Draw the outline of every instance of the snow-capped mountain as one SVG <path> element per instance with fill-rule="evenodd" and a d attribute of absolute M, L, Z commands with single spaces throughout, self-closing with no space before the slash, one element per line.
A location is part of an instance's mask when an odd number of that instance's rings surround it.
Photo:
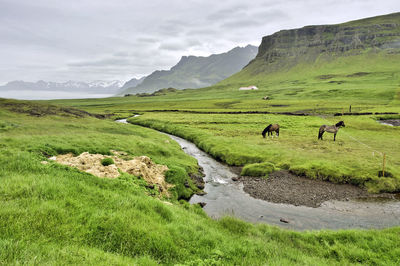
<path fill-rule="evenodd" d="M 112 94 L 117 93 L 119 89 L 123 86 L 124 82 L 116 80 L 108 81 L 97 80 L 90 82 L 73 81 L 59 82 L 49 82 L 41 80 L 36 82 L 14 81 L 8 82 L 5 86 L 0 86 L 0 90 L 20 90 L 55 91 L 60 91 L 71 92 L 76 91 L 88 93 L 107 93 Z"/>

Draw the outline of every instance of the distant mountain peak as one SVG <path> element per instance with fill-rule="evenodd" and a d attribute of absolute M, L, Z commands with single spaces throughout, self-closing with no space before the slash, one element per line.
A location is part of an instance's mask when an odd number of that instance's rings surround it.
<path fill-rule="evenodd" d="M 108 93 L 112 94 L 117 92 L 122 86 L 123 82 L 116 80 L 108 81 L 98 80 L 90 82 L 86 82 L 69 80 L 65 82 L 55 82 L 40 80 L 36 82 L 27 82 L 20 80 L 10 81 L 6 85 L 0 86 L 0 90 L 25 90 L 48 91 L 82 91 L 90 93 Z"/>
<path fill-rule="evenodd" d="M 156 70 L 135 86 L 128 86 L 126 82 L 123 88 L 127 88 L 123 92 L 123 94 L 127 94 L 149 92 L 153 92 L 163 88 L 167 88 L 172 87 L 177 89 L 206 87 L 214 84 L 239 71 L 253 59 L 257 53 L 257 47 L 250 45 L 243 47 L 236 47 L 224 53 L 218 54 L 213 54 L 207 57 L 203 56 L 197 56 L 189 55 L 182 56 L 178 63 L 169 70 Z"/>

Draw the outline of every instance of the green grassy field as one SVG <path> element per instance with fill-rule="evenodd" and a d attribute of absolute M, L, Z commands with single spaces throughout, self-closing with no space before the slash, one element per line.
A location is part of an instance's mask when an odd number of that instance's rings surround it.
<path fill-rule="evenodd" d="M 394 53 L 365 51 L 359 55 L 342 56 L 330 61 L 323 57 L 313 64 L 300 64 L 291 69 L 272 73 L 261 72 L 256 75 L 257 62 L 235 75 L 211 87 L 195 90 L 184 90 L 153 97 L 132 97 L 100 99 L 68 100 L 51 101 L 52 103 L 75 107 L 96 113 L 106 113 L 116 117 L 128 117 L 135 113 L 145 114 L 131 121 L 138 124 L 175 134 L 193 141 L 204 150 L 213 156 L 230 164 L 243 166 L 247 164 L 266 162 L 274 164 L 277 169 L 286 168 L 297 174 L 338 182 L 345 182 L 367 187 L 371 192 L 399 191 L 400 187 L 399 148 L 398 143 L 399 129 L 381 125 L 376 122 L 378 115 L 333 117 L 335 113 L 349 112 L 350 104 L 352 113 L 363 112 L 378 113 L 391 112 L 400 113 L 400 62 L 399 54 Z M 323 124 L 334 124 L 343 119 L 347 127 L 340 130 L 337 143 L 327 141 L 334 136 L 325 135 L 325 141 L 317 141 L 318 127 Z M 261 139 L 260 132 L 270 123 L 279 123 L 283 129 L 281 139 L 272 141 Z M 387 170 L 395 177 L 389 178 L 378 178 L 378 172 L 382 167 L 384 152 L 387 156 Z M 238 87 L 252 84 L 259 86 L 259 91 L 239 91 Z M 230 112 L 268 112 L 276 114 L 226 114 Z M 286 112 L 309 114 L 305 117 L 278 115 Z M 269 96 L 271 100 L 263 100 L 263 96 Z M 175 111 L 165 113 L 153 111 Z"/>
<path fill-rule="evenodd" d="M 85 151 L 96 153 L 109 154 L 111 150 L 126 151 L 130 156 L 147 155 L 158 163 L 166 164 L 173 169 L 170 182 L 174 181 L 177 186 L 182 185 L 187 174 L 196 171 L 197 163 L 183 152 L 177 143 L 170 141 L 168 137 L 152 130 L 132 125 L 126 125 L 86 116 L 79 117 L 58 109 L 56 115 L 45 115 L 46 105 L 26 105 L 22 113 L 11 112 L 9 106 L 0 109 L 0 195 L 0 264 L 8 265 L 27 264 L 110 264 L 117 265 L 130 264 L 143 265 L 170 264 L 193 265 L 216 265 L 237 264 L 241 265 L 326 264 L 398 264 L 400 252 L 400 232 L 398 228 L 382 230 L 352 230 L 335 232 L 327 231 L 297 233 L 265 225 L 253 225 L 228 217 L 218 220 L 212 220 L 197 206 L 191 206 L 184 201 L 177 201 L 178 196 L 187 192 L 177 190 L 171 199 L 159 199 L 156 192 L 146 187 L 142 180 L 127 174 L 115 179 L 102 179 L 56 163 L 41 164 L 48 156 L 72 152 L 76 154 Z M 40 117 L 28 115 L 32 109 L 44 111 Z M 13 106 L 19 106 L 13 101 L 6 101 Z M 166 200 L 173 204 L 165 204 Z"/>
<path fill-rule="evenodd" d="M 153 112 L 128 120 L 133 123 L 150 127 L 176 135 L 180 136 L 193 142 L 202 149 L 214 157 L 231 165 L 241 166 L 250 164 L 267 162 L 273 164 L 275 170 L 288 169 L 297 174 L 306 176 L 310 178 L 328 180 L 333 182 L 346 183 L 368 187 L 371 192 L 396 191 L 400 190 L 400 144 L 397 140 L 400 132 L 400 128 L 392 127 L 379 124 L 374 118 L 369 116 L 344 117 L 347 126 L 339 131 L 336 142 L 333 142 L 333 134 L 325 133 L 323 141 L 317 140 L 319 127 L 323 124 L 334 124 L 343 118 L 331 117 L 325 118 L 319 117 L 254 114 L 198 114 L 170 112 L 157 113 Z M 279 138 L 262 138 L 261 131 L 270 123 L 279 123 L 281 127 Z M 378 177 L 378 172 L 382 166 L 382 153 L 386 153 L 386 171 L 391 173 L 395 177 L 385 178 Z M 270 169 L 267 166 L 264 175 L 268 176 Z M 256 164 L 251 167 L 260 167 Z"/>

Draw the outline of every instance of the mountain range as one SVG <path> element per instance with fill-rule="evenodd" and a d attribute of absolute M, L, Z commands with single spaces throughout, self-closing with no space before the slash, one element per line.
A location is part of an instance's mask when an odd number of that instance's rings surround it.
<path fill-rule="evenodd" d="M 20 81 L 12 81 L 2 86 L 0 86 L 0 90 L 19 91 L 25 90 L 40 91 L 47 91 L 80 92 L 102 94 L 114 94 L 118 93 L 123 84 L 123 82 L 117 80 L 109 81 L 104 81 L 100 80 L 89 82 L 74 81 L 60 82 L 49 82 L 41 80 L 36 82 L 29 82 L 18 80 Z"/>
<path fill-rule="evenodd" d="M 131 86 L 131 84 L 135 84 L 136 79 L 128 82 L 123 86 L 123 94 L 145 93 L 150 93 L 158 90 L 164 88 L 172 87 L 177 89 L 194 88 L 199 88 L 212 85 L 224 79 L 241 70 L 246 65 L 256 56 L 258 47 L 249 45 L 245 47 L 237 47 L 225 53 L 219 54 L 214 54 L 207 57 L 195 56 L 183 56 L 178 63 L 169 70 L 158 70 L 143 79 L 142 82 L 135 86 Z"/>

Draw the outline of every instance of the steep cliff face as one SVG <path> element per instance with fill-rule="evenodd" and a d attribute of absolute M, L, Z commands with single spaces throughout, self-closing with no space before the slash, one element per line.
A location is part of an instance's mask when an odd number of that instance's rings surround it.
<path fill-rule="evenodd" d="M 379 52 L 383 50 L 389 53 L 400 53 L 400 13 L 395 13 L 389 15 L 371 18 L 335 25 L 307 26 L 299 29 L 287 30 L 283 30 L 269 36 L 263 37 L 257 56 L 247 67 L 251 68 L 253 63 L 257 63 L 258 67 L 262 65 L 272 71 L 277 69 L 290 67 L 301 62 L 312 62 L 322 57 L 333 57 L 355 55 L 367 52 Z"/>

